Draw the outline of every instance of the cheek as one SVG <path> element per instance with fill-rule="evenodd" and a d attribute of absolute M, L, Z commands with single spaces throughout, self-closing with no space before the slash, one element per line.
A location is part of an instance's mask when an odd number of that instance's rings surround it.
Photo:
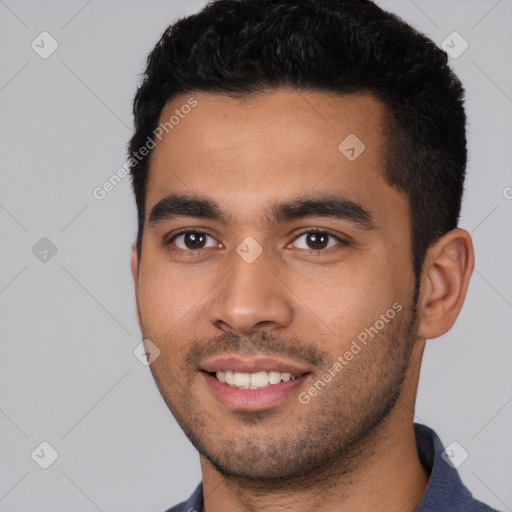
<path fill-rule="evenodd" d="M 180 276 L 176 271 L 171 271 L 166 267 L 148 259 L 145 265 L 141 267 L 138 289 L 138 303 L 146 336 L 152 335 L 160 337 L 173 329 L 196 309 L 200 307 L 200 299 L 205 293 L 197 279 L 183 278 L 183 271 Z"/>
<path fill-rule="evenodd" d="M 361 261 L 357 264 L 326 268 L 320 268 L 305 270 L 288 275 L 287 285 L 298 299 L 296 303 L 296 321 L 299 329 L 309 332 L 325 333 L 332 344 L 331 351 L 338 353 L 366 328 L 372 325 L 398 300 L 392 277 L 383 264 L 374 263 L 383 260 L 377 256 L 369 263 L 365 264 Z"/>

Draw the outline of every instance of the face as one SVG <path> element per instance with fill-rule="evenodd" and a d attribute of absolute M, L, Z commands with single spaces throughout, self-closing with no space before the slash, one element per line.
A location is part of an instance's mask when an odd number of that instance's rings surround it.
<path fill-rule="evenodd" d="M 152 159 L 146 199 L 146 216 L 140 262 L 134 250 L 132 263 L 141 329 L 149 352 L 156 346 L 161 354 L 149 365 L 161 394 L 185 433 L 207 461 L 223 474 L 248 479 L 293 479 L 334 465 L 348 471 L 353 450 L 393 416 L 389 412 L 409 382 L 406 372 L 415 340 L 415 320 L 412 315 L 414 280 L 411 258 L 409 212 L 406 196 L 384 181 L 383 105 L 371 95 L 337 96 L 281 90 L 241 101 L 218 95 L 194 94 L 177 97 L 162 110 L 161 123 L 169 120 L 176 110 L 187 113 L 157 142 Z M 183 109 L 192 96 L 197 103 L 193 109 Z"/>

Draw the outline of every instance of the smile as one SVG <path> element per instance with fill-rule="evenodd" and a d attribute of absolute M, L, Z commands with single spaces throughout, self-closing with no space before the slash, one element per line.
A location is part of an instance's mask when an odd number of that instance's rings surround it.
<path fill-rule="evenodd" d="M 225 383 L 233 387 L 245 389 L 258 389 L 284 382 L 292 381 L 296 379 L 296 376 L 290 373 L 275 371 L 264 371 L 253 373 L 247 373 L 228 371 L 217 371 L 214 375 L 220 383 Z"/>

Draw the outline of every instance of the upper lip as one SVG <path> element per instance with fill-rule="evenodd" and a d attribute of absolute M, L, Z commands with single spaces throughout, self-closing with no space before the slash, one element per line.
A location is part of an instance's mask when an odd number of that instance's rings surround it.
<path fill-rule="evenodd" d="M 270 358 L 256 358 L 246 359 L 231 355 L 206 360 L 200 365 L 200 369 L 210 373 L 220 371 L 230 371 L 242 373 L 255 373 L 265 371 L 278 371 L 284 373 L 289 373 L 297 377 L 310 372 L 309 369 L 294 362 L 287 361 Z"/>

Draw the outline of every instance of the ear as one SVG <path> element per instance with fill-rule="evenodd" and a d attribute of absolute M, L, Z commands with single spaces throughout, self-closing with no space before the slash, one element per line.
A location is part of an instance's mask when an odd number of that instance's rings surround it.
<path fill-rule="evenodd" d="M 428 249 L 423 266 L 420 286 L 418 336 L 427 339 L 433 339 L 447 332 L 454 324 L 464 302 L 469 282 L 474 266 L 474 254 L 471 236 L 466 230 L 458 228 L 445 234 Z"/>
<path fill-rule="evenodd" d="M 133 277 L 135 289 L 136 306 L 138 322 L 142 332 L 142 324 L 139 306 L 138 303 L 138 292 L 139 270 L 139 259 L 136 245 L 136 241 L 132 244 L 131 261 L 131 272 Z"/>
<path fill-rule="evenodd" d="M 131 257 L 131 271 L 135 284 L 135 286 L 137 286 L 139 271 L 139 261 L 137 249 L 136 242 L 133 242 L 132 246 Z"/>

